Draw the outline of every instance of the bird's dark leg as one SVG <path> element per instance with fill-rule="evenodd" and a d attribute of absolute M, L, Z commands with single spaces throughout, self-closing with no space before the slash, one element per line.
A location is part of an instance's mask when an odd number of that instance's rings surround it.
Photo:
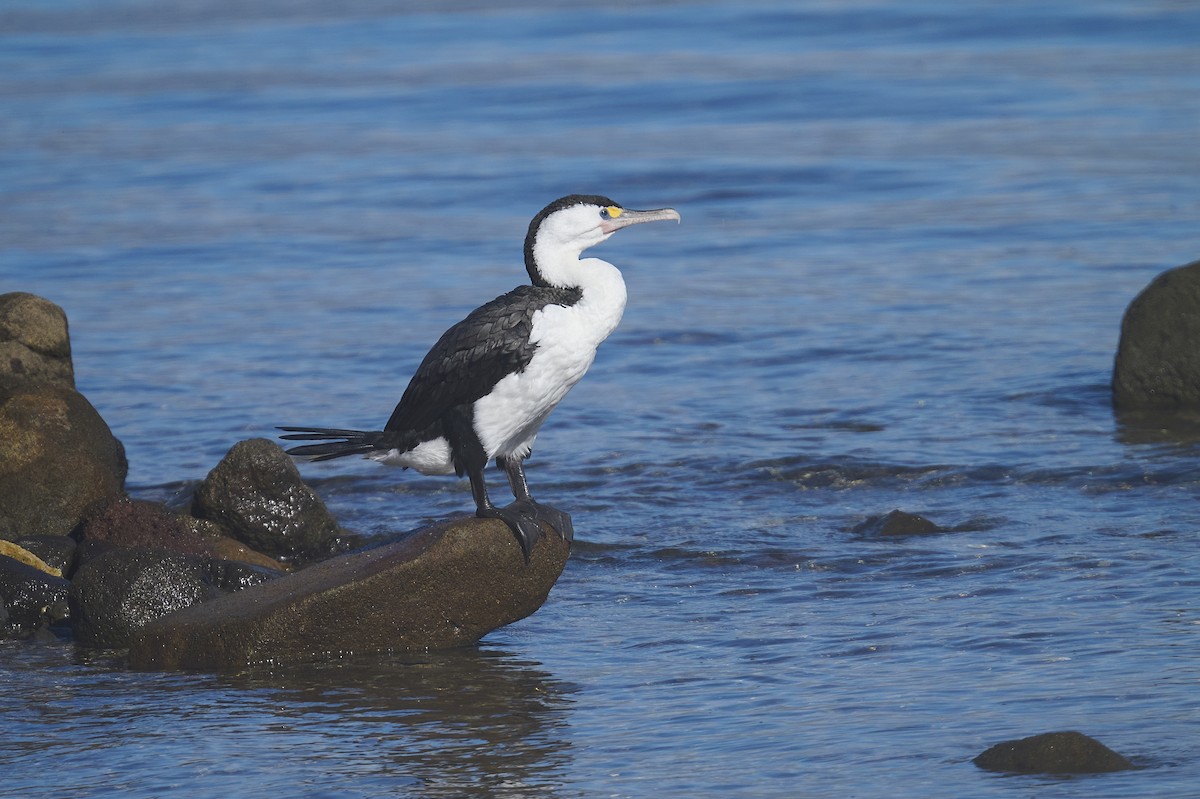
<path fill-rule="evenodd" d="M 481 518 L 497 518 L 505 522 L 517 538 L 526 562 L 528 562 L 533 548 L 543 531 L 535 517 L 524 512 L 515 504 L 505 507 L 496 507 L 489 498 L 484 477 L 487 455 L 473 427 L 472 414 L 468 407 L 465 411 L 458 409 L 444 417 L 444 430 L 452 451 L 456 468 L 460 474 L 465 471 L 469 479 L 473 497 L 477 507 L 476 515 Z"/>
<path fill-rule="evenodd" d="M 536 520 L 550 524 L 559 533 L 560 537 L 569 542 L 573 540 L 573 523 L 569 514 L 553 507 L 536 502 L 531 496 L 523 468 L 523 459 L 518 457 L 497 458 L 497 462 L 506 472 L 515 501 L 510 507 L 518 508 Z"/>

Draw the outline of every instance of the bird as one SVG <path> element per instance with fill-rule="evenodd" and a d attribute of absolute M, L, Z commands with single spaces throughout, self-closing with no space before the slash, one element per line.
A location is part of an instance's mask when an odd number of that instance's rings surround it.
<path fill-rule="evenodd" d="M 619 229 L 642 223 L 682 219 L 675 209 L 632 210 L 604 196 L 575 194 L 556 199 L 533 217 L 524 241 L 524 259 L 529 281 L 477 308 L 443 334 L 420 363 L 382 430 L 369 431 L 335 428 L 282 426 L 281 440 L 322 442 L 291 447 L 287 454 L 316 462 L 358 454 L 383 464 L 413 469 L 425 475 L 467 475 L 478 517 L 501 519 L 514 534 L 527 564 L 547 524 L 569 543 L 575 532 L 570 514 L 533 499 L 523 465 L 546 418 L 592 365 L 598 346 L 619 326 L 628 296 L 620 270 L 604 260 L 580 257 L 584 251 L 607 240 Z M 515 501 L 500 507 L 490 499 L 484 471 L 492 460 L 505 473 Z"/>

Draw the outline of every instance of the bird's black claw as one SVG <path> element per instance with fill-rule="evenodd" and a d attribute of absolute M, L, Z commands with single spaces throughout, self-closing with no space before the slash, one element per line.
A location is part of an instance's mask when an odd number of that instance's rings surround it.
<path fill-rule="evenodd" d="M 477 510 L 477 516 L 483 518 L 496 518 L 501 520 L 512 530 L 521 548 L 526 564 L 530 561 L 531 554 L 534 546 L 542 535 L 543 531 L 537 519 L 522 512 L 521 508 L 514 507 L 515 503 L 502 508 L 495 507 Z"/>
<path fill-rule="evenodd" d="M 543 524 L 548 524 L 555 529 L 563 540 L 569 542 L 573 540 L 573 524 L 569 514 L 556 508 L 531 501 L 516 501 L 502 508 L 493 507 L 478 510 L 476 515 L 482 518 L 497 518 L 505 522 L 515 535 L 520 545 L 526 562 L 529 562 L 533 548 L 544 532 Z"/>

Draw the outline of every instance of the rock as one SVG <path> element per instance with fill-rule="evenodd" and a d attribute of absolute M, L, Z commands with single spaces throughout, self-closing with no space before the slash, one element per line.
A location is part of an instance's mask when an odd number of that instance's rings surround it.
<path fill-rule="evenodd" d="M 1123 318 L 1112 379 L 1113 405 L 1120 410 L 1168 410 L 1200 407 L 1200 260 L 1159 274 L 1130 304 Z"/>
<path fill-rule="evenodd" d="M 224 529 L 217 523 L 188 516 L 183 516 L 179 519 L 202 539 L 210 552 L 219 559 L 271 570 L 285 572 L 291 570 L 291 565 L 251 549 L 235 539 L 225 534 Z"/>
<path fill-rule="evenodd" d="M 344 534 L 319 498 L 302 480 L 293 462 L 278 445 L 266 439 L 253 439 L 236 443 L 197 489 L 193 500 L 192 513 L 196 518 L 214 521 L 229 531 L 232 536 L 258 552 L 288 560 L 304 563 L 324 558 L 344 547 Z"/>
<path fill-rule="evenodd" d="M 157 618 L 215 597 L 220 592 L 206 580 L 204 564 L 199 560 L 165 552 L 139 549 L 112 548 L 80 565 L 70 589 L 72 624 L 77 642 L 92 646 L 118 648 L 126 646 L 132 633 Z"/>
<path fill-rule="evenodd" d="M 8 557 L 0 557 L 0 601 L 7 613 L 0 629 L 0 638 L 24 638 L 33 634 L 38 628 L 63 621 L 70 615 L 67 602 L 69 583 L 64 579 L 50 575 L 38 569 Z"/>
<path fill-rule="evenodd" d="M 27 535 L 65 535 L 73 529 L 90 506 L 122 495 L 127 466 L 123 447 L 90 403 L 80 394 L 64 386 L 44 385 L 0 391 L 0 533 Z"/>
<path fill-rule="evenodd" d="M 184 523 L 180 517 L 156 503 L 122 497 L 103 505 L 89 513 L 79 526 L 76 534 L 81 543 L 106 543 L 118 547 L 164 551 L 180 554 L 214 554 L 207 542 L 194 528 Z"/>
<path fill-rule="evenodd" d="M 73 389 L 74 383 L 67 319 L 63 310 L 52 302 L 28 293 L 16 292 L 0 295 L 0 390 L 42 383 L 52 383 Z"/>
<path fill-rule="evenodd" d="M 527 565 L 509 527 L 497 520 L 466 517 L 424 528 L 397 542 L 337 557 L 284 577 L 159 619 L 136 632 L 130 643 L 130 665 L 139 669 L 237 669 L 249 664 L 313 662 L 343 655 L 444 649 L 474 644 L 488 632 L 530 615 L 540 607 L 566 564 L 570 547 L 554 533 L 541 537 Z"/>
<path fill-rule="evenodd" d="M 985 770 L 1011 773 L 1072 774 L 1109 772 L 1131 769 L 1135 766 L 1127 759 L 1094 739 L 1081 733 L 1072 731 L 1046 733 L 1022 739 L 1003 742 L 991 747 L 973 759 L 975 765 Z"/>
<path fill-rule="evenodd" d="M 205 580 L 223 593 L 229 593 L 246 589 L 283 576 L 286 572 L 278 569 L 253 565 L 238 561 L 213 559 L 208 561 L 205 568 Z"/>
<path fill-rule="evenodd" d="M 854 534 L 869 537 L 927 535 L 949 531 L 921 516 L 912 514 L 899 510 L 894 510 L 883 516 L 872 517 L 856 526 L 850 531 Z"/>

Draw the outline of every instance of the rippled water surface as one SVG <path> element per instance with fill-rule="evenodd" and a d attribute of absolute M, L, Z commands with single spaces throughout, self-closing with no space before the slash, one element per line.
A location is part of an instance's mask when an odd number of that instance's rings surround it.
<path fill-rule="evenodd" d="M 64 306 L 70 318 L 78 384 L 126 445 L 134 495 L 180 502 L 232 444 L 283 424 L 380 425 L 431 341 L 464 312 L 523 280 L 520 245 L 529 217 L 552 198 L 572 192 L 604 193 L 631 207 L 676 206 L 684 223 L 625 230 L 595 253 L 624 269 L 631 299 L 624 322 L 542 434 L 528 472 L 537 494 L 575 514 L 579 543 L 545 608 L 469 651 L 224 676 L 131 674 L 116 653 L 79 652 L 72 645 L 0 645 L 0 794 L 25 797 L 429 796 L 804 797 L 1200 796 L 1200 465 L 1196 431 L 1112 416 L 1107 385 L 1124 306 L 1157 273 L 1200 254 L 1200 9 L 1187 2 L 651 2 L 634 4 L 306 2 L 299 3 L 13 2 L 0 6 L 0 291 L 35 291 Z M 353 462 L 303 467 L 345 526 L 370 534 L 402 530 L 470 507 L 466 485 Z M 1080 729 L 1139 762 L 1141 771 L 1073 779 L 993 776 L 969 760 L 997 741 L 1062 729 Z M 886 540 L 851 533 L 857 523 L 896 508 L 927 516 L 952 533 Z"/>

